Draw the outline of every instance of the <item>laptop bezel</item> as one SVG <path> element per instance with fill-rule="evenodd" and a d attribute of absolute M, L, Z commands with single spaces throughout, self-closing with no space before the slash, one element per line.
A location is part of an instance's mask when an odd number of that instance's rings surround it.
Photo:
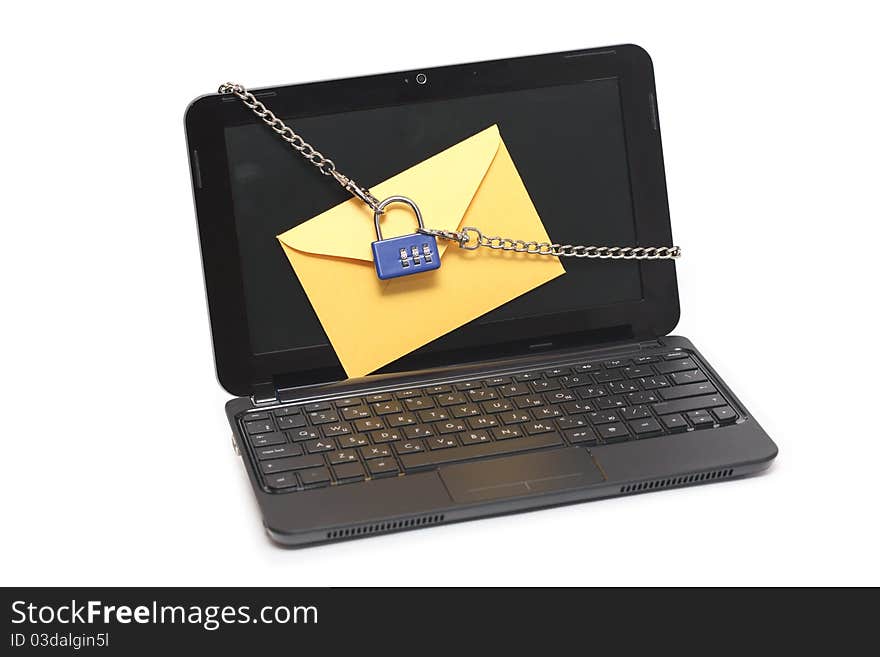
<path fill-rule="evenodd" d="M 635 45 L 611 47 L 406 71 L 385 74 L 254 90 L 278 115 L 293 118 L 415 102 L 613 77 L 618 78 L 631 183 L 637 238 L 640 244 L 672 244 L 652 61 L 646 51 Z M 341 367 L 313 367 L 299 350 L 254 355 L 250 342 L 242 277 L 240 263 L 224 134 L 227 127 L 260 121 L 232 98 L 211 94 L 195 99 L 186 110 L 185 123 L 217 373 L 221 385 L 231 394 L 248 396 L 257 388 L 283 379 L 290 386 L 344 379 Z M 543 347 L 599 344 L 611 340 L 652 338 L 669 333 L 678 322 L 679 308 L 674 263 L 653 262 L 640 266 L 643 296 L 640 300 L 572 312 L 510 321 L 482 344 L 431 354 L 415 354 L 382 369 L 384 373 L 463 362 L 478 353 L 483 358 L 509 355 L 537 343 Z M 421 72 L 429 78 L 431 85 L 406 84 L 402 81 Z M 560 334 L 558 326 L 575 328 Z"/>

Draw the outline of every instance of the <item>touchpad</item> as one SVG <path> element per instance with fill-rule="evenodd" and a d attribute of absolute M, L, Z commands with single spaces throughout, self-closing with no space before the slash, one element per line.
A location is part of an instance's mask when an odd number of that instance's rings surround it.
<path fill-rule="evenodd" d="M 535 452 L 481 461 L 444 466 L 439 469 L 441 477 L 453 499 L 457 502 L 473 502 L 538 493 L 542 493 L 581 487 L 602 482 L 604 478 L 586 450 L 581 448 L 568 448 L 542 452 Z"/>

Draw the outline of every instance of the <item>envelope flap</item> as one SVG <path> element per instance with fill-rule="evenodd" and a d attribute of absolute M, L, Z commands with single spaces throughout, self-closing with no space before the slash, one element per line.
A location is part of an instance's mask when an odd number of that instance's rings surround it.
<path fill-rule="evenodd" d="M 498 150 L 501 139 L 497 125 L 493 125 L 469 138 L 370 188 L 372 192 L 380 200 L 392 195 L 402 195 L 413 199 L 420 208 L 426 226 L 434 229 L 457 230 L 471 202 Z M 371 244 L 376 238 L 372 211 L 358 199 L 352 198 L 279 235 L 278 239 L 290 248 L 313 254 L 347 258 L 372 262 Z M 381 219 L 381 230 L 385 238 L 412 233 L 417 229 L 417 222 L 410 209 L 402 205 L 391 205 Z M 444 240 L 438 240 L 438 247 L 442 253 L 448 243 Z"/>

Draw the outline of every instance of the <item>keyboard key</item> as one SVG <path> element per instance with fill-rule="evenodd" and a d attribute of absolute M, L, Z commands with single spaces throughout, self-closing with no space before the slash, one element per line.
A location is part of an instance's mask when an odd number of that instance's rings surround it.
<path fill-rule="evenodd" d="M 510 411 L 499 415 L 505 425 L 527 422 L 531 420 L 531 416 L 525 411 L 520 410 L 518 411 Z"/>
<path fill-rule="evenodd" d="M 625 377 L 620 371 L 614 370 L 607 370 L 593 375 L 594 380 L 598 383 L 603 383 L 621 380 Z"/>
<path fill-rule="evenodd" d="M 537 421 L 524 424 L 525 431 L 530 435 L 536 435 L 554 431 L 553 426 L 548 422 Z"/>
<path fill-rule="evenodd" d="M 702 382 L 707 380 L 707 378 L 700 370 L 693 370 L 673 373 L 669 377 L 675 385 L 679 385 Z"/>
<path fill-rule="evenodd" d="M 714 417 L 710 414 L 708 410 L 696 410 L 686 413 L 688 419 L 695 428 L 702 428 L 712 426 L 714 423 Z"/>
<path fill-rule="evenodd" d="M 403 427 L 404 437 L 410 440 L 429 437 L 434 435 L 434 431 L 430 425 L 420 424 L 422 425 L 414 425 Z"/>
<path fill-rule="evenodd" d="M 355 406 L 342 409 L 342 417 L 346 420 L 352 420 L 371 417 L 371 413 L 369 407 L 365 406 Z"/>
<path fill-rule="evenodd" d="M 440 395 L 437 400 L 441 406 L 445 407 L 449 406 L 466 404 L 468 400 L 463 393 L 450 393 L 448 394 Z"/>
<path fill-rule="evenodd" d="M 643 366 L 639 366 L 627 367 L 622 370 L 627 378 L 634 379 L 653 376 L 655 374 L 652 368 L 648 364 Z"/>
<path fill-rule="evenodd" d="M 320 454 L 295 457 L 291 457 L 268 461 L 260 462 L 261 471 L 265 474 L 273 474 L 277 472 L 281 472 L 308 468 L 325 465 L 323 458 Z"/>
<path fill-rule="evenodd" d="M 592 385 L 594 383 L 593 379 L 590 375 L 581 373 L 581 374 L 566 375 L 557 379 L 567 388 L 575 388 L 588 385 Z"/>
<path fill-rule="evenodd" d="M 472 402 L 480 402 L 484 401 L 497 399 L 497 395 L 494 390 L 488 389 L 480 389 L 478 390 L 472 390 L 468 392 L 468 396 Z"/>
<path fill-rule="evenodd" d="M 659 363 L 655 365 L 656 371 L 662 374 L 666 374 L 680 371 L 698 369 L 696 364 L 691 358 L 681 358 L 681 359 L 664 362 Z"/>
<path fill-rule="evenodd" d="M 378 430 L 385 429 L 385 425 L 381 419 L 373 418 L 356 420 L 353 424 L 356 431 L 361 432 L 368 432 Z"/>
<path fill-rule="evenodd" d="M 329 485 L 330 479 L 329 470 L 325 467 L 319 467 L 300 471 L 299 474 L 302 482 L 305 487 L 317 487 Z"/>
<path fill-rule="evenodd" d="M 711 383 L 707 382 L 696 383 L 684 385 L 678 385 L 665 389 L 659 391 L 660 396 L 666 400 L 670 400 L 707 394 L 716 392 L 715 388 Z"/>
<path fill-rule="evenodd" d="M 314 402 L 304 406 L 305 411 L 310 412 L 326 410 L 330 410 L 331 406 L 329 402 Z"/>
<path fill-rule="evenodd" d="M 308 440 L 315 440 L 320 438 L 321 434 L 315 429 L 308 428 L 304 428 L 293 431 L 286 432 L 292 441 L 296 442 L 300 442 Z"/>
<path fill-rule="evenodd" d="M 561 403 L 576 400 L 577 398 L 573 392 L 565 390 L 561 390 L 548 393 L 544 395 L 546 400 L 551 403 Z"/>
<path fill-rule="evenodd" d="M 578 389 L 579 396 L 583 399 L 592 399 L 608 395 L 608 393 L 604 386 L 598 385 L 590 385 Z"/>
<path fill-rule="evenodd" d="M 338 408 L 344 408 L 349 407 L 358 406 L 362 404 L 362 400 L 359 398 L 351 397 L 347 397 L 335 401 L 335 406 Z"/>
<path fill-rule="evenodd" d="M 426 449 L 423 441 L 419 440 L 415 440 L 411 441 L 403 441 L 394 443 L 394 447 L 399 455 L 413 453 L 422 452 Z"/>
<path fill-rule="evenodd" d="M 735 411 L 728 406 L 717 408 L 715 408 L 711 411 L 720 424 L 727 423 L 735 421 L 738 417 Z"/>
<path fill-rule="evenodd" d="M 401 455 L 400 460 L 403 467 L 408 470 L 423 468 L 475 458 L 479 458 L 548 447 L 562 445 L 562 440 L 557 433 L 548 433 L 540 435 L 520 438 L 514 440 L 505 440 L 427 452 Z"/>
<path fill-rule="evenodd" d="M 584 363 L 586 364 L 577 365 L 572 368 L 574 372 L 578 373 L 582 373 L 596 371 L 601 371 L 601 366 L 596 363 Z"/>
<path fill-rule="evenodd" d="M 509 384 L 512 380 L 508 377 L 499 376 L 497 377 L 491 377 L 486 380 L 486 385 L 492 387 Z"/>
<path fill-rule="evenodd" d="M 543 379 L 530 382 L 530 386 L 534 392 L 539 393 L 551 391 L 560 389 L 561 385 L 556 380 L 550 379 Z"/>
<path fill-rule="evenodd" d="M 437 395 L 451 392 L 453 388 L 449 385 L 444 384 L 432 386 L 425 388 L 425 393 L 429 395 Z"/>
<path fill-rule="evenodd" d="M 656 356 L 641 356 L 633 358 L 634 364 L 639 365 L 656 362 L 660 359 Z"/>
<path fill-rule="evenodd" d="M 363 434 L 352 434 L 346 436 L 340 437 L 338 441 L 341 448 L 348 448 L 359 447 L 370 444 L 367 435 Z"/>
<path fill-rule="evenodd" d="M 332 440 L 326 439 L 321 439 L 313 441 L 309 441 L 305 443 L 306 450 L 311 454 L 328 451 L 336 449 L 336 446 Z"/>
<path fill-rule="evenodd" d="M 265 478 L 266 486 L 272 489 L 288 489 L 296 487 L 298 484 L 296 474 L 292 472 L 285 472 L 285 473 L 270 475 Z"/>
<path fill-rule="evenodd" d="M 672 360 L 677 359 L 684 358 L 688 357 L 688 353 L 680 350 L 676 350 L 663 355 L 664 360 Z"/>
<path fill-rule="evenodd" d="M 614 411 L 598 411 L 588 414 L 588 416 L 593 424 L 597 425 L 616 422 L 620 422 L 621 418 L 620 414 Z"/>
<path fill-rule="evenodd" d="M 671 385 L 668 379 L 663 376 L 654 376 L 650 377 L 645 377 L 638 379 L 638 381 L 642 388 L 647 391 L 670 386 Z"/>
<path fill-rule="evenodd" d="M 627 359 L 614 359 L 603 362 L 603 367 L 607 369 L 611 369 L 624 367 L 631 364 L 631 361 Z"/>
<path fill-rule="evenodd" d="M 661 416 L 661 421 L 668 430 L 673 431 L 683 431 L 688 427 L 687 422 L 681 414 L 673 414 L 669 415 L 665 415 Z"/>
<path fill-rule="evenodd" d="M 419 420 L 423 423 L 429 423 L 449 420 L 450 416 L 446 411 L 439 409 L 432 409 L 428 410 L 420 411 L 418 413 Z"/>
<path fill-rule="evenodd" d="M 358 462 L 353 462 L 334 466 L 333 467 L 333 471 L 337 481 L 340 482 L 345 483 L 362 480 L 365 476 L 365 472 L 362 465 Z"/>
<path fill-rule="evenodd" d="M 309 412 L 308 415 L 311 424 L 318 425 L 335 422 L 339 422 L 339 417 L 335 411 L 331 410 L 325 410 L 323 411 L 317 411 Z"/>
<path fill-rule="evenodd" d="M 586 413 L 595 411 L 594 405 L 590 403 L 582 401 L 564 403 L 563 408 L 565 412 L 572 415 Z"/>
<path fill-rule="evenodd" d="M 529 395 L 515 398 L 515 402 L 517 407 L 522 409 L 525 408 L 538 407 L 543 406 L 545 402 L 541 396 L 537 395 Z"/>
<path fill-rule="evenodd" d="M 492 434 L 495 440 L 505 440 L 522 437 L 523 433 L 520 428 L 513 426 L 506 427 L 500 427 L 492 429 Z"/>
<path fill-rule="evenodd" d="M 369 434 L 372 442 L 378 444 L 379 444 L 397 441 L 403 438 L 402 434 L 394 430 L 385 430 L 381 431 L 374 431 Z"/>
<path fill-rule="evenodd" d="M 455 388 L 460 391 L 465 391 L 480 388 L 483 386 L 479 381 L 467 381 L 455 384 Z"/>
<path fill-rule="evenodd" d="M 258 461 L 266 460 L 292 456 L 301 456 L 303 453 L 302 446 L 293 444 L 286 444 L 259 448 L 255 450 Z"/>
<path fill-rule="evenodd" d="M 596 430 L 604 443 L 611 443 L 627 440 L 629 436 L 626 428 L 623 423 L 615 423 L 611 424 L 606 424 L 598 426 Z"/>
<path fill-rule="evenodd" d="M 568 441 L 573 444 L 587 444 L 589 445 L 598 443 L 598 436 L 592 428 L 586 427 L 567 430 L 563 433 Z"/>
<path fill-rule="evenodd" d="M 648 418 L 631 422 L 630 422 L 629 426 L 639 438 L 649 437 L 663 432 L 659 423 L 654 418 Z"/>
<path fill-rule="evenodd" d="M 466 404 L 464 405 L 452 407 L 452 413 L 455 418 L 463 418 L 482 414 L 478 406 L 471 404 Z"/>
<path fill-rule="evenodd" d="M 252 435 L 248 438 L 252 446 L 256 448 L 286 443 L 287 441 L 283 433 L 278 432 Z"/>
<path fill-rule="evenodd" d="M 501 412 L 513 409 L 513 404 L 508 400 L 496 400 L 489 402 L 484 402 L 480 405 L 484 412 L 489 414 Z"/>
<path fill-rule="evenodd" d="M 440 435 L 455 433 L 467 430 L 467 427 L 463 421 L 459 420 L 451 420 L 437 424 L 437 429 Z"/>
<path fill-rule="evenodd" d="M 417 389 L 412 389 L 410 390 L 399 391 L 395 393 L 396 398 L 402 400 L 420 396 L 422 395 L 421 391 Z"/>
<path fill-rule="evenodd" d="M 541 378 L 541 374 L 534 372 L 526 372 L 514 376 L 514 380 L 518 382 L 523 382 L 535 380 Z"/>
<path fill-rule="evenodd" d="M 399 402 L 393 401 L 384 401 L 379 403 L 373 404 L 373 409 L 378 416 L 395 413 L 401 413 L 403 409 Z"/>
<path fill-rule="evenodd" d="M 276 417 L 280 417 L 295 414 L 301 414 L 301 408 L 297 406 L 287 406 L 289 407 L 284 407 L 274 410 L 274 414 Z"/>
<path fill-rule="evenodd" d="M 632 404 L 645 404 L 654 403 L 660 401 L 658 394 L 647 392 L 638 392 L 634 393 L 630 393 L 626 395 L 627 400 Z"/>
<path fill-rule="evenodd" d="M 631 381 L 620 381 L 616 382 L 608 383 L 606 387 L 611 394 L 620 394 L 639 391 L 639 388 L 637 384 Z"/>
<path fill-rule="evenodd" d="M 416 397 L 403 401 L 409 411 L 416 411 L 424 409 L 435 408 L 435 403 L 433 399 L 429 397 Z"/>
<path fill-rule="evenodd" d="M 324 437 L 329 438 L 353 433 L 351 427 L 346 423 L 336 423 L 334 424 L 329 424 L 323 427 L 322 430 Z"/>
<path fill-rule="evenodd" d="M 462 445 L 464 446 L 482 443 L 492 441 L 487 431 L 474 431 L 472 432 L 463 432 L 457 436 Z"/>
<path fill-rule="evenodd" d="M 555 368 L 547 370 L 543 372 L 544 376 L 550 378 L 556 378 L 562 376 L 567 375 L 571 373 L 571 368 L 565 367 Z"/>
<path fill-rule="evenodd" d="M 562 412 L 560 408 L 553 406 L 547 406 L 533 411 L 534 417 L 538 420 L 544 420 L 562 416 Z"/>
<path fill-rule="evenodd" d="M 328 455 L 328 459 L 331 465 L 357 461 L 357 454 L 352 450 L 337 450 Z"/>
<path fill-rule="evenodd" d="M 717 407 L 726 405 L 726 401 L 718 394 L 687 398 L 678 400 L 661 402 L 653 404 L 652 408 L 655 413 L 659 415 L 664 415 L 672 413 L 679 413 L 692 410 Z"/>
<path fill-rule="evenodd" d="M 558 418 L 556 422 L 560 430 L 565 430 L 575 428 L 588 426 L 588 425 L 585 415 L 572 415 Z"/>
<path fill-rule="evenodd" d="M 266 412 L 256 412 L 254 413 L 247 413 L 243 419 L 245 422 L 261 420 L 268 420 L 270 415 Z"/>
<path fill-rule="evenodd" d="M 271 420 L 265 419 L 267 420 L 260 420 L 248 422 L 244 424 L 246 432 L 250 435 L 261 434 L 272 432 L 275 428 Z"/>
<path fill-rule="evenodd" d="M 288 429 L 303 427 L 306 425 L 306 418 L 298 413 L 297 415 L 290 415 L 277 418 L 278 427 L 283 430 Z"/>
<path fill-rule="evenodd" d="M 478 417 L 473 417 L 468 419 L 467 422 L 471 429 L 475 430 L 486 429 L 496 426 L 500 423 L 498 421 L 495 417 L 489 416 L 482 416 Z"/>
<path fill-rule="evenodd" d="M 504 397 L 513 397 L 528 394 L 530 391 L 526 384 L 516 383 L 500 386 L 498 389 Z"/>
<path fill-rule="evenodd" d="M 403 427 L 401 426 L 416 424 L 417 420 L 413 414 L 409 413 L 403 413 L 401 414 L 385 416 L 385 421 L 392 427 Z"/>
<path fill-rule="evenodd" d="M 360 447 L 360 451 L 361 457 L 365 460 L 380 458 L 387 458 L 392 456 L 392 450 L 390 445 L 375 445 L 371 446 Z"/>
<path fill-rule="evenodd" d="M 373 403 L 384 402 L 392 400 L 392 395 L 388 393 L 377 393 L 366 396 L 366 401 L 369 403 Z"/>
<path fill-rule="evenodd" d="M 626 401 L 622 398 L 618 396 L 614 396 L 612 397 L 603 397 L 597 399 L 596 404 L 600 409 L 606 409 L 621 408 L 627 405 Z"/>
<path fill-rule="evenodd" d="M 397 474 L 399 471 L 396 461 L 392 458 L 385 458 L 372 460 L 367 462 L 367 467 L 372 477 L 391 476 Z"/>
<path fill-rule="evenodd" d="M 625 420 L 635 420 L 650 417 L 650 412 L 646 406 L 640 405 L 642 406 L 634 406 L 621 409 L 620 414 Z"/>
<path fill-rule="evenodd" d="M 458 446 L 456 438 L 450 434 L 446 436 L 441 436 L 432 438 L 427 440 L 426 443 L 431 450 L 436 450 L 453 448 Z"/>

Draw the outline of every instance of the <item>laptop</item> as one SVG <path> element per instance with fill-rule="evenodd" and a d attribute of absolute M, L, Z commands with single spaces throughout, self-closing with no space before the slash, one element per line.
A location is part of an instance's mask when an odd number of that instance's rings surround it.
<path fill-rule="evenodd" d="M 275 236 L 351 198 L 345 190 L 317 172 L 233 96 L 212 94 L 196 99 L 187 110 L 185 122 L 217 373 L 221 386 L 234 397 L 225 405 L 235 449 L 248 473 L 269 537 L 282 546 L 299 546 L 370 536 L 570 503 L 729 480 L 765 470 L 778 453 L 775 444 L 688 338 L 670 335 L 680 315 L 674 262 L 565 258 L 564 273 L 364 376 L 349 379 Z M 256 97 L 366 187 L 376 184 L 495 124 L 547 232 L 573 244 L 672 245 L 652 61 L 641 47 L 626 45 L 255 90 Z M 399 322 L 399 332 L 445 309 L 415 306 Z"/>

